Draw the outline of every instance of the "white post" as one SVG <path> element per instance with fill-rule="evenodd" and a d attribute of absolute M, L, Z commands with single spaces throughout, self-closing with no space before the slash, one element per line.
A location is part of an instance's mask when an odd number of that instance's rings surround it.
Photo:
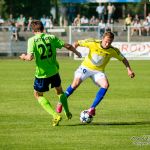
<path fill-rule="evenodd" d="M 130 42 L 130 35 L 131 37 L 130 32 L 130 28 L 132 27 L 128 26 L 127 27 L 127 42 Z"/>
<path fill-rule="evenodd" d="M 72 26 L 69 26 L 69 44 L 72 44 Z M 71 57 L 72 56 L 72 52 L 70 50 L 69 52 L 69 56 Z"/>

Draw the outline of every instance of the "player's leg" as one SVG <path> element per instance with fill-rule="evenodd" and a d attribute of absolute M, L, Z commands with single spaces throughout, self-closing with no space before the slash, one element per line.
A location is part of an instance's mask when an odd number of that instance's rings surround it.
<path fill-rule="evenodd" d="M 57 106 L 58 106 L 56 110 L 59 114 L 62 110 L 62 105 L 63 105 L 65 113 L 68 119 L 71 119 L 72 115 L 69 111 L 67 100 L 67 98 L 63 91 L 61 84 L 61 79 L 59 73 L 55 74 L 55 75 L 51 77 L 49 82 L 51 83 L 51 88 L 55 87 L 55 89 L 59 98 L 59 102 Z"/>
<path fill-rule="evenodd" d="M 84 66 L 79 66 L 79 68 L 75 71 L 74 75 L 74 79 L 71 85 L 66 89 L 65 93 L 68 98 L 76 89 L 82 82 L 83 81 L 88 77 L 90 76 L 90 74 L 87 68 L 83 67 Z"/>
<path fill-rule="evenodd" d="M 81 66 L 75 71 L 74 75 L 74 79 L 71 85 L 66 89 L 65 94 L 67 98 L 71 95 L 82 82 L 84 80 L 89 76 L 89 74 L 86 68 L 82 66 Z M 57 105 L 57 109 L 56 109 L 58 113 L 61 113 L 62 107 L 61 103 L 58 103 Z"/>
<path fill-rule="evenodd" d="M 92 78 L 95 83 L 100 87 L 101 87 L 97 93 L 95 98 L 94 99 L 94 100 L 89 110 L 90 115 L 95 115 L 95 109 L 97 106 L 101 101 L 105 95 L 109 86 L 109 83 L 107 78 L 104 73 L 98 73 L 94 75 L 93 78 Z"/>
<path fill-rule="evenodd" d="M 43 108 L 43 109 L 51 115 L 53 116 L 53 120 L 52 124 L 53 126 L 57 126 L 58 125 L 60 120 L 61 120 L 61 116 L 60 116 L 56 113 L 52 107 L 51 103 L 43 96 L 43 92 L 48 91 L 49 89 L 48 85 L 50 84 L 47 82 L 47 79 L 40 79 L 36 78 L 34 82 L 34 95 L 36 99 L 37 99 L 39 103 Z"/>
<path fill-rule="evenodd" d="M 34 90 L 34 95 L 36 99 L 37 99 L 39 103 L 44 109 L 46 111 L 51 115 L 52 115 L 54 118 L 57 114 L 52 107 L 52 106 L 48 100 L 44 97 L 42 92 L 37 92 L 39 91 Z"/>
<path fill-rule="evenodd" d="M 75 78 L 73 81 L 73 82 L 66 90 L 63 96 L 61 97 L 59 97 L 59 99 L 62 98 L 66 98 L 66 99 L 73 93 L 76 88 L 80 85 L 81 81 L 80 79 Z M 60 100 L 57 105 L 56 110 L 59 114 L 60 113 L 62 112 L 62 103 Z"/>
<path fill-rule="evenodd" d="M 62 110 L 62 106 L 63 106 L 65 114 L 67 118 L 67 119 L 71 119 L 72 118 L 72 114 L 70 113 L 67 101 L 67 98 L 63 91 L 61 84 L 59 87 L 55 87 L 57 94 L 59 98 L 59 103 L 57 105 L 57 109 L 56 110 L 59 114 Z"/>
<path fill-rule="evenodd" d="M 68 98 L 76 89 L 81 83 L 82 81 L 80 77 L 75 77 L 71 85 L 66 89 L 65 93 Z"/>

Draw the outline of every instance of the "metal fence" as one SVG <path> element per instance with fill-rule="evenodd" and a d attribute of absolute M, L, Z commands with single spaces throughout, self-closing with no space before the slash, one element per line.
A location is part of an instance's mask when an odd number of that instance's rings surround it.
<path fill-rule="evenodd" d="M 50 34 L 54 34 L 55 35 L 66 42 L 71 43 L 72 43 L 77 40 L 85 39 L 90 38 L 101 38 L 104 32 L 107 31 L 112 30 L 110 31 L 114 32 L 115 36 L 114 42 L 129 42 L 127 43 L 134 42 L 149 42 L 150 37 L 149 34 L 146 33 L 141 30 L 138 31 L 133 33 L 133 36 L 132 33 L 132 26 L 129 27 L 125 30 L 123 26 L 120 26 L 112 25 L 108 28 L 103 29 L 99 26 L 75 26 L 59 27 L 55 27 L 52 29 L 46 29 L 46 32 Z M 19 36 L 18 37 L 18 41 L 15 41 L 15 39 L 11 39 L 11 32 L 9 31 L 9 27 L 0 27 L 0 53 L 1 57 L 3 55 L 11 56 L 18 55 L 21 53 L 22 53 L 26 52 L 27 46 L 27 41 L 29 37 L 33 36 L 32 32 L 26 31 L 20 31 L 18 32 Z M 63 50 L 58 50 L 58 53 L 67 54 L 69 55 L 68 50 L 67 52 L 64 48 Z"/>

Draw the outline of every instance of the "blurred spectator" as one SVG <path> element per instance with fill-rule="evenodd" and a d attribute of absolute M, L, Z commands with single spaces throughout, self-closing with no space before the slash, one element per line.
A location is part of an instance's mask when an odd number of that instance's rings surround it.
<path fill-rule="evenodd" d="M 0 25 L 3 25 L 5 21 L 4 20 L 0 15 Z"/>
<path fill-rule="evenodd" d="M 13 22 L 12 21 L 10 29 L 11 35 L 11 40 L 15 39 L 16 42 L 18 39 L 18 30 L 15 23 Z"/>
<path fill-rule="evenodd" d="M 125 26 L 123 30 L 126 31 L 128 26 L 130 26 L 132 22 L 132 18 L 130 14 L 128 14 L 127 17 L 126 17 L 124 22 Z"/>
<path fill-rule="evenodd" d="M 107 7 L 108 14 L 107 21 L 108 19 L 110 23 L 111 19 L 113 19 L 115 10 L 116 9 L 114 5 L 110 5 L 112 4 L 110 2 Z"/>
<path fill-rule="evenodd" d="M 111 20 L 107 20 L 106 26 L 105 30 L 108 31 L 109 31 L 113 32 L 113 28 L 114 22 L 112 18 Z"/>
<path fill-rule="evenodd" d="M 52 15 L 51 19 L 53 23 L 54 22 L 56 21 L 56 10 L 55 6 L 52 6 L 50 12 L 50 14 Z"/>
<path fill-rule="evenodd" d="M 133 21 L 140 21 L 139 15 L 137 13 L 133 19 Z"/>
<path fill-rule="evenodd" d="M 138 33 L 139 36 L 141 36 L 141 24 L 139 20 L 135 20 L 137 21 L 133 21 L 132 24 L 131 32 L 131 36 L 133 36 L 134 32 Z"/>
<path fill-rule="evenodd" d="M 27 31 L 31 31 L 31 23 L 33 19 L 32 20 L 32 16 L 30 16 L 28 20 L 27 29 Z"/>
<path fill-rule="evenodd" d="M 53 28 L 53 26 L 52 17 L 50 16 L 49 18 L 47 15 L 45 22 L 46 20 L 45 29 L 47 30 L 51 28 Z"/>
<path fill-rule="evenodd" d="M 75 26 L 80 27 L 81 23 L 81 21 L 80 14 L 78 14 L 76 18 L 75 18 L 73 22 L 73 26 Z M 76 28 L 79 29 L 76 31 L 80 32 L 80 28 Z"/>
<path fill-rule="evenodd" d="M 87 17 L 83 16 L 82 15 L 80 22 L 82 27 L 83 26 L 88 26 L 89 25 L 89 21 Z M 87 28 L 82 28 L 83 31 L 87 30 Z"/>
<path fill-rule="evenodd" d="M 92 16 L 89 22 L 89 25 L 92 26 L 97 26 L 96 17 L 94 16 Z"/>
<path fill-rule="evenodd" d="M 21 27 L 21 30 L 24 31 L 25 27 L 25 16 L 24 18 L 23 14 L 19 14 L 21 15 L 17 18 L 16 25 L 16 27 L 19 28 Z"/>
<path fill-rule="evenodd" d="M 46 18 L 45 13 L 41 18 L 40 20 L 43 24 L 43 25 L 45 29 L 46 22 Z"/>
<path fill-rule="evenodd" d="M 12 25 L 10 24 L 15 23 L 15 19 L 13 18 L 13 14 L 10 14 L 8 19 L 7 20 L 7 25 Z"/>
<path fill-rule="evenodd" d="M 149 12 L 147 17 L 146 17 L 150 25 L 150 14 Z"/>
<path fill-rule="evenodd" d="M 92 26 L 98 26 L 99 21 L 98 18 L 97 18 L 94 16 L 92 16 L 89 21 L 89 25 Z M 91 32 L 92 31 L 96 30 L 96 27 L 91 27 L 93 28 L 90 27 Z"/>
<path fill-rule="evenodd" d="M 150 25 L 147 18 L 145 18 L 142 24 L 142 32 L 144 35 L 145 31 L 147 36 L 149 35 L 150 28 Z"/>
<path fill-rule="evenodd" d="M 61 26 L 67 26 L 67 21 L 66 17 L 67 15 L 66 10 L 67 12 L 66 7 L 64 7 L 63 5 L 59 7 L 59 15 L 60 13 L 59 24 Z"/>
<path fill-rule="evenodd" d="M 104 21 L 105 20 L 100 20 L 99 25 L 98 23 L 99 29 L 99 37 L 102 37 L 105 31 L 106 25 Z"/>
<path fill-rule="evenodd" d="M 106 6 L 102 5 L 102 3 L 99 3 L 99 6 L 96 7 L 96 11 L 98 14 L 100 20 L 104 20 L 105 7 Z"/>
<path fill-rule="evenodd" d="M 89 21 L 87 17 L 83 15 L 81 18 L 81 24 L 82 26 L 86 26 L 89 25 Z"/>
<path fill-rule="evenodd" d="M 78 14 L 76 18 L 75 18 L 73 22 L 73 26 L 80 26 L 81 25 L 81 21 L 80 14 Z"/>

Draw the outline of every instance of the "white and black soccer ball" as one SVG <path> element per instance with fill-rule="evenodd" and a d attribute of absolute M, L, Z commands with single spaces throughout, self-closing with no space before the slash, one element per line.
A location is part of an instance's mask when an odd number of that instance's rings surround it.
<path fill-rule="evenodd" d="M 87 110 L 83 110 L 80 114 L 80 122 L 83 123 L 91 123 L 93 119 L 94 118 L 90 115 L 89 115 Z"/>

